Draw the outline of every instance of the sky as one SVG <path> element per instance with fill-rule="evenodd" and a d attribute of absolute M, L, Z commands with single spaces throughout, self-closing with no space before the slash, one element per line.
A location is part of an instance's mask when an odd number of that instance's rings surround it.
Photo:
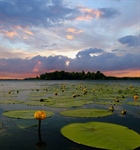
<path fill-rule="evenodd" d="M 39 76 L 44 73 L 63 70 L 67 72 L 77 72 L 86 71 L 95 72 L 99 71 L 103 73 L 107 76 L 128 77 L 140 77 L 140 0 L 0 0 L 0 79 L 20 79 Z"/>

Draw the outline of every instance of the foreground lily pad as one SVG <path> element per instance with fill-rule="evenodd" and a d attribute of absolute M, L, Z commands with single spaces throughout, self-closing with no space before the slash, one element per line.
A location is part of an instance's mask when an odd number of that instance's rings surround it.
<path fill-rule="evenodd" d="M 33 119 L 34 117 L 34 113 L 38 110 L 13 110 L 11 111 L 7 111 L 3 112 L 3 115 L 9 117 L 20 119 Z M 47 115 L 47 117 L 49 117 L 53 115 L 54 115 L 54 113 L 50 111 L 45 111 Z"/>
<path fill-rule="evenodd" d="M 74 110 L 67 110 L 60 113 L 61 115 L 73 117 L 99 117 L 108 116 L 113 114 L 114 113 L 110 111 L 105 109 L 76 109 Z"/>
<path fill-rule="evenodd" d="M 67 138 L 77 143 L 92 147 L 107 149 L 114 150 L 132 150 L 140 146 L 140 135 L 134 131 L 124 126 L 119 125 L 115 124 L 99 122 L 90 122 L 86 123 L 73 123 L 63 127 L 61 130 L 61 133 Z"/>

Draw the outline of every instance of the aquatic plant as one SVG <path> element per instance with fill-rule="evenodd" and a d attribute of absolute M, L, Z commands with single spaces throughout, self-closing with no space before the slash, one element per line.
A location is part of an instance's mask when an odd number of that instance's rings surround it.
<path fill-rule="evenodd" d="M 126 110 L 122 110 L 121 113 L 123 115 L 127 114 L 126 113 Z"/>
<path fill-rule="evenodd" d="M 38 131 L 40 131 L 41 125 L 41 120 L 44 120 L 46 117 L 46 112 L 44 111 L 39 111 L 41 110 L 37 111 L 34 113 L 34 118 L 38 120 L 39 120 L 38 127 Z"/>
<path fill-rule="evenodd" d="M 138 94 L 135 94 L 134 97 L 134 99 L 138 99 Z"/>
<path fill-rule="evenodd" d="M 114 111 L 114 107 L 112 105 L 111 107 L 110 105 L 109 110 L 113 112 Z"/>
<path fill-rule="evenodd" d="M 73 110 L 67 110 L 59 113 L 64 116 L 75 117 L 87 117 L 85 118 L 92 117 L 100 117 L 112 115 L 113 113 L 105 109 L 77 109 Z"/>
<path fill-rule="evenodd" d="M 4 111 L 3 114 L 4 116 L 18 119 L 34 119 L 34 113 L 38 110 L 12 110 L 8 111 Z M 49 117 L 53 115 L 54 115 L 54 113 L 50 111 L 46 111 L 44 112 L 48 115 L 46 116 Z"/>
<path fill-rule="evenodd" d="M 97 148 L 107 149 L 114 150 L 126 150 L 130 149 L 131 150 L 140 147 L 140 135 L 136 132 L 124 126 L 119 125 L 110 123 L 100 122 L 89 122 L 85 123 L 72 123 L 67 125 L 60 129 L 63 136 L 77 143 L 92 147 Z"/>

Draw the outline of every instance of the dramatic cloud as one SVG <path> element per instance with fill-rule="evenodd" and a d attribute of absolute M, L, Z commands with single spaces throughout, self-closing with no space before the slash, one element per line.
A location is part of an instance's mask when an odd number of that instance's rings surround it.
<path fill-rule="evenodd" d="M 1 72 L 14 73 L 19 74 L 23 73 L 27 73 L 39 75 L 46 72 L 51 71 L 57 70 L 74 71 L 83 71 L 81 70 L 88 71 L 92 71 L 94 72 L 99 70 L 104 72 L 108 71 L 121 70 L 133 69 L 134 68 L 138 70 L 140 67 L 139 63 L 140 53 L 139 55 L 131 54 L 127 54 L 123 56 L 116 56 L 115 54 L 111 53 L 107 53 L 100 49 L 93 48 L 95 49 L 89 48 L 91 49 L 84 50 L 77 53 L 77 56 L 81 55 L 83 57 L 77 57 L 74 59 L 59 55 L 60 56 L 50 56 L 48 57 L 36 56 L 32 58 L 22 59 L 16 58 L 18 59 L 10 59 L 12 58 L 7 59 L 1 58 L 0 60 Z M 101 54 L 97 56 L 91 56 L 88 54 L 92 53 L 98 53 L 96 52 L 101 53 Z M 87 55 L 88 55 L 88 59 L 86 59 Z"/>
<path fill-rule="evenodd" d="M 11 27 L 9 26 L 15 26 L 20 26 L 24 27 L 33 25 L 34 26 L 40 26 L 49 27 L 63 24 L 66 20 L 72 21 L 73 20 L 90 20 L 96 17 L 103 18 L 111 18 L 116 17 L 119 13 L 119 11 L 114 8 L 100 8 L 97 10 L 91 9 L 84 7 L 71 7 L 64 5 L 62 0 L 37 0 L 19 1 L 15 0 L 9 1 L 11 0 L 8 0 L 4 1 L 0 1 L 1 9 L 1 22 L 3 29 L 5 25 Z M 11 35 L 16 35 L 16 33 L 11 33 Z M 10 25 L 8 25 L 10 22 Z"/>
<path fill-rule="evenodd" d="M 127 47 L 131 46 L 135 46 L 134 47 L 140 46 L 140 36 L 135 36 L 130 35 L 123 37 L 117 40 L 119 41 L 119 42 L 123 44 L 129 46 Z"/>
<path fill-rule="evenodd" d="M 1 9 L 1 16 L 3 24 L 4 26 L 6 23 L 6 26 L 8 21 L 9 23 L 10 21 L 11 25 L 28 26 L 34 25 L 35 26 L 43 26 L 47 27 L 56 25 L 60 24 L 65 20 L 70 20 L 75 18 L 79 13 L 79 11 L 75 9 L 68 7 L 64 6 L 62 0 L 33 0 L 23 1 L 11 0 L 13 1 L 7 0 L 9 1 L 0 1 Z"/>
<path fill-rule="evenodd" d="M 7 59 L 1 58 L 0 60 L 1 72 L 5 72 L 18 73 L 31 73 L 35 72 L 40 73 L 45 71 L 58 70 L 65 70 L 67 65 L 66 63 L 69 59 L 69 58 L 62 56 L 57 56 L 51 57 L 53 56 L 45 57 L 40 56 L 36 56 L 34 57 L 29 59 L 29 58 L 24 59 L 16 58 L 11 58 Z"/>
<path fill-rule="evenodd" d="M 79 68 L 79 71 L 83 69 L 82 68 L 86 71 L 90 70 L 91 71 L 99 70 L 102 71 L 106 71 L 123 70 L 132 68 L 139 69 L 140 69 L 140 63 L 139 59 L 140 57 L 140 53 L 139 55 L 131 54 L 127 54 L 123 56 L 116 56 L 116 55 L 112 53 L 107 53 L 105 52 L 98 56 L 92 56 L 94 57 L 89 56 L 88 59 L 81 58 L 77 58 L 70 62 L 70 67 L 72 68 L 76 68 L 73 70 L 78 70 Z"/>

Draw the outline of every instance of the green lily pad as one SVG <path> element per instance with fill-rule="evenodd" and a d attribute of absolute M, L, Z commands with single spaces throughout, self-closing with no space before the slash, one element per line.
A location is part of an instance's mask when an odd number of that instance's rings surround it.
<path fill-rule="evenodd" d="M 102 109 L 76 109 L 74 110 L 67 110 L 60 113 L 60 114 L 64 116 L 77 117 L 99 117 L 108 116 L 113 114 L 114 113 L 108 110 Z"/>
<path fill-rule="evenodd" d="M 118 105 L 122 104 L 122 102 L 118 102 L 110 101 L 96 101 L 93 103 L 101 105 Z"/>
<path fill-rule="evenodd" d="M 34 119 L 34 113 L 38 110 L 10 110 L 12 111 L 7 111 L 3 112 L 4 117 L 5 116 L 14 118 L 19 119 Z M 49 117 L 53 115 L 54 115 L 54 113 L 50 111 L 45 111 L 47 115 L 47 117 Z"/>
<path fill-rule="evenodd" d="M 140 146 L 140 135 L 134 131 L 124 126 L 119 125 L 115 124 L 99 122 L 90 122 L 86 123 L 74 123 L 67 125 L 62 128 L 61 129 L 61 133 L 67 138 L 77 143 L 92 147 L 107 149 L 114 150 L 131 150 L 136 148 Z"/>
<path fill-rule="evenodd" d="M 18 127 L 22 129 L 25 129 L 38 126 L 38 122 L 36 120 L 32 120 L 32 122 L 30 119 L 26 120 L 25 119 L 23 120 L 18 123 L 17 124 Z"/>
<path fill-rule="evenodd" d="M 136 101 L 138 102 L 127 102 L 127 104 L 135 106 L 140 106 L 140 101 Z"/>

